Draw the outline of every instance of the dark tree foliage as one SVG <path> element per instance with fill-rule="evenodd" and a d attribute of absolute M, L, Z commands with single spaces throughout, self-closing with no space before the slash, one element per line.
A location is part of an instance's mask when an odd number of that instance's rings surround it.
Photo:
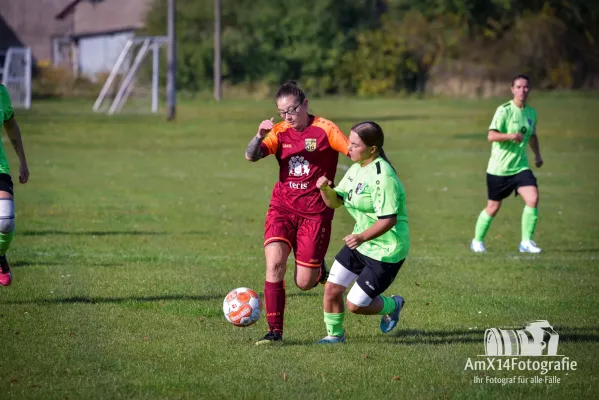
<path fill-rule="evenodd" d="M 342 92 L 373 94 L 402 91 L 423 91 L 428 80 L 445 72 L 467 79 L 474 77 L 478 79 L 504 80 L 521 71 L 527 72 L 543 87 L 581 88 L 599 73 L 599 1 L 571 0 L 304 0 L 300 3 L 289 0 L 222 0 L 222 52 L 224 80 L 229 84 L 257 84 L 276 85 L 288 79 L 297 79 L 313 95 Z M 213 0 L 177 0 L 178 80 L 179 87 L 192 92 L 211 88 L 213 57 Z M 148 33 L 165 34 L 166 1 L 156 0 L 148 18 Z"/>

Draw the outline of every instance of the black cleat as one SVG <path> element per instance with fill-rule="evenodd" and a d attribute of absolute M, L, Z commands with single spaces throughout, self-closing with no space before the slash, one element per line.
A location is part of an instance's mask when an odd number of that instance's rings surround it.
<path fill-rule="evenodd" d="M 261 339 L 259 340 L 254 344 L 259 345 L 264 345 L 281 344 L 283 338 L 281 333 L 277 332 L 270 332 L 270 331 Z"/>
<path fill-rule="evenodd" d="M 327 281 L 329 274 L 328 270 L 327 270 L 325 261 L 323 259 L 323 261 L 320 268 L 321 272 L 320 273 L 320 279 L 318 283 L 319 284 L 325 285 Z"/>

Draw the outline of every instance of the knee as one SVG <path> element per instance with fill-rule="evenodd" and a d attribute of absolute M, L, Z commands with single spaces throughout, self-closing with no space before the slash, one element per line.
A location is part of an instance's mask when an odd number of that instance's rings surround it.
<path fill-rule="evenodd" d="M 13 199 L 7 198 L 0 199 L 0 233 L 6 233 L 10 232 L 14 229 L 15 225 L 14 220 L 14 203 Z"/>
<path fill-rule="evenodd" d="M 296 277 L 295 280 L 296 285 L 299 289 L 303 291 L 307 291 L 315 287 L 315 283 L 310 280 Z"/>
<path fill-rule="evenodd" d="M 336 284 L 326 283 L 325 288 L 324 295 L 325 301 L 333 301 L 343 296 L 344 291 L 345 292 L 346 288 L 342 286 Z"/>
<path fill-rule="evenodd" d="M 502 203 L 494 203 L 496 202 L 488 204 L 487 203 L 486 212 L 489 216 L 494 217 L 498 212 L 500 208 L 501 204 Z"/>
<path fill-rule="evenodd" d="M 539 198 L 537 193 L 530 195 L 525 201 L 526 205 L 531 208 L 537 208 L 538 204 Z"/>
<path fill-rule="evenodd" d="M 315 287 L 318 276 L 318 271 L 308 268 L 296 264 L 294 275 L 295 284 L 300 290 L 305 291 L 309 290 Z"/>
<path fill-rule="evenodd" d="M 346 306 L 348 310 L 352 313 L 359 313 L 359 312 L 362 307 L 359 306 L 355 304 L 348 300 L 346 300 Z"/>
<path fill-rule="evenodd" d="M 285 275 L 286 269 L 286 263 L 277 261 L 278 262 L 267 262 L 266 269 L 266 279 L 269 281 L 278 281 L 283 280 Z"/>

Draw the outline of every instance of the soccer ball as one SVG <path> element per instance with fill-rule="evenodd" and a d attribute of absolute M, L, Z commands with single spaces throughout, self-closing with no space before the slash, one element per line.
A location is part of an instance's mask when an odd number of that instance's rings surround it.
<path fill-rule="evenodd" d="M 244 327 L 249 326 L 255 323 L 260 318 L 262 310 L 262 301 L 256 292 L 248 288 L 242 287 L 230 291 L 225 298 L 223 304 L 223 310 L 226 320 L 235 326 Z"/>

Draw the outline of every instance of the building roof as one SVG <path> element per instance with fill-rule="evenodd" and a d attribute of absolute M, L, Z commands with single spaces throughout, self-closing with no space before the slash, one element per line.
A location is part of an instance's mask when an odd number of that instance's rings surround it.
<path fill-rule="evenodd" d="M 73 29 L 69 34 L 77 36 L 103 33 L 134 29 L 139 29 L 144 26 L 146 15 L 151 5 L 151 0 L 70 0 L 62 10 L 55 15 L 55 19 L 62 19 L 72 16 L 74 20 Z"/>

